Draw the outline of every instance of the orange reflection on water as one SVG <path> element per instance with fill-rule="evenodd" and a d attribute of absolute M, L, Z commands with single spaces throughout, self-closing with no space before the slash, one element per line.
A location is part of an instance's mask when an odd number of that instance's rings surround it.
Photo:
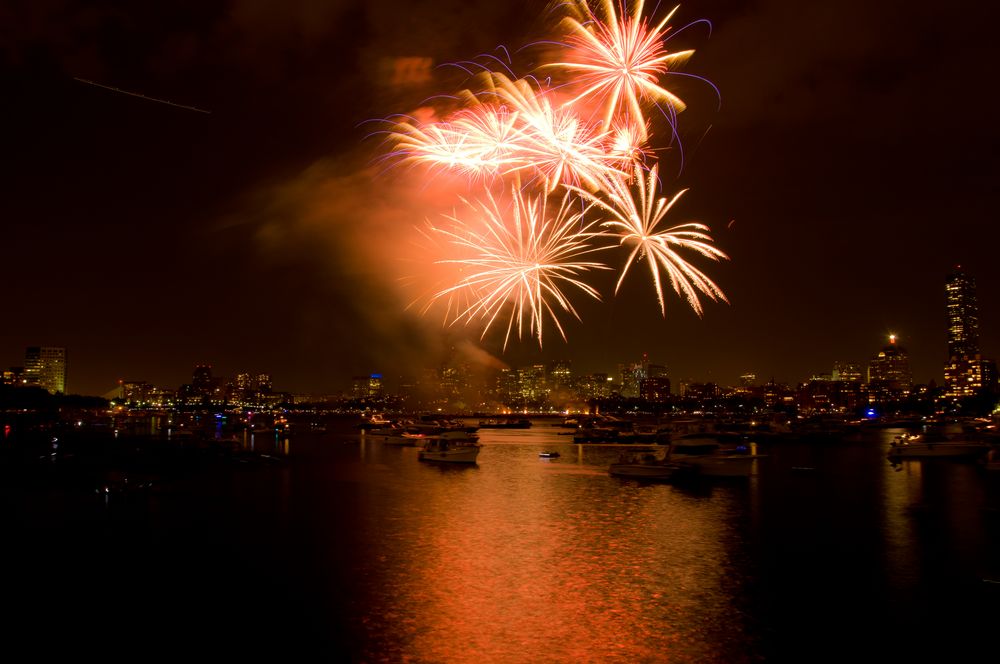
<path fill-rule="evenodd" d="M 421 475 L 411 488 L 413 501 L 394 511 L 392 533 L 384 543 L 378 572 L 381 596 L 364 620 L 373 659 L 445 662 L 487 661 L 743 661 L 746 641 L 736 601 L 742 577 L 729 552 L 733 537 L 733 502 L 746 487 L 718 490 L 710 496 L 693 495 L 671 486 L 643 486 L 615 480 L 602 473 L 520 473 L 516 462 L 505 463 L 503 447 L 484 447 L 480 468 L 419 468 Z"/>

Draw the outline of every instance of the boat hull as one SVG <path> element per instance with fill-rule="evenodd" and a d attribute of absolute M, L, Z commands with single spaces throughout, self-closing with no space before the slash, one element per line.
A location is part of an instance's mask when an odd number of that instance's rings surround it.
<path fill-rule="evenodd" d="M 887 455 L 889 459 L 895 460 L 917 458 L 975 458 L 987 454 L 990 449 L 989 445 L 982 443 L 939 442 L 941 443 L 908 443 L 891 447 Z"/>
<path fill-rule="evenodd" d="M 680 468 L 700 477 L 750 477 L 754 472 L 756 455 L 740 455 L 724 456 L 709 455 L 702 457 L 682 458 L 676 455 L 672 461 Z"/>
<path fill-rule="evenodd" d="M 618 477 L 652 480 L 668 480 L 675 476 L 678 469 L 677 466 L 661 464 L 640 464 L 616 463 L 609 466 L 609 474 Z"/>
<path fill-rule="evenodd" d="M 480 450 L 479 445 L 469 445 L 440 450 L 431 450 L 421 449 L 418 454 L 418 459 L 422 461 L 432 462 L 453 463 L 475 464 Z"/>

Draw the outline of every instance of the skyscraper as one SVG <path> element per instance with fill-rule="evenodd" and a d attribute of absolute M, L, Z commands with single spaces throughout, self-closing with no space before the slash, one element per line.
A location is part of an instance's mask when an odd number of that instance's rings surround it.
<path fill-rule="evenodd" d="M 947 277 L 946 286 L 948 329 L 948 349 L 950 358 L 971 358 L 979 353 L 978 307 L 976 297 L 976 286 L 974 278 L 968 276 L 958 267 Z"/>
<path fill-rule="evenodd" d="M 909 392 L 912 385 L 912 378 L 910 370 L 908 354 L 905 348 L 897 344 L 897 335 L 889 335 L 889 343 L 870 361 L 868 374 L 870 395 L 877 400 L 896 398 Z"/>
<path fill-rule="evenodd" d="M 947 278 L 946 289 L 948 327 L 948 348 L 949 358 L 944 367 L 946 396 L 953 399 L 962 399 L 995 389 L 997 380 L 997 372 L 995 362 L 980 356 L 979 341 L 978 310 L 975 279 L 963 273 L 959 265 Z"/>
<path fill-rule="evenodd" d="M 24 375 L 25 385 L 42 387 L 52 393 L 60 392 L 65 393 L 66 366 L 66 348 L 50 347 L 27 347 L 25 353 Z"/>

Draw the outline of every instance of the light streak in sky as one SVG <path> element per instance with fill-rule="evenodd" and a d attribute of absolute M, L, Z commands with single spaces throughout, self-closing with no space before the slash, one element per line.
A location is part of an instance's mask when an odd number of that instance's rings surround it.
<path fill-rule="evenodd" d="M 668 52 L 665 45 L 676 8 L 655 24 L 643 16 L 644 0 L 636 0 L 630 8 L 607 0 L 567 0 L 558 7 L 569 13 L 560 24 L 566 35 L 558 61 L 541 64 L 538 71 L 552 71 L 559 81 L 515 77 L 512 66 L 502 62 L 504 74 L 479 65 L 469 88 L 452 97 L 454 108 L 438 112 L 433 121 L 391 120 L 389 161 L 461 174 L 471 190 L 463 212 L 444 217 L 448 222 L 430 226 L 430 234 L 444 254 L 435 264 L 456 268 L 451 281 L 426 295 L 425 313 L 436 303 L 444 303 L 446 324 L 481 325 L 483 334 L 505 323 L 504 349 L 514 333 L 521 339 L 528 330 L 541 346 L 544 326 L 551 323 L 565 340 L 566 335 L 559 316 L 580 318 L 569 297 L 581 294 L 600 300 L 599 292 L 587 281 L 595 270 L 610 269 L 605 263 L 582 259 L 595 251 L 626 249 L 614 292 L 618 294 L 631 268 L 645 260 L 662 314 L 666 316 L 666 284 L 699 315 L 703 314 L 702 298 L 727 302 L 721 288 L 687 259 L 697 257 L 718 261 L 728 256 L 713 244 L 707 225 L 691 222 L 660 228 L 667 214 L 686 189 L 669 198 L 659 195 L 658 169 L 648 110 L 659 107 L 670 123 L 671 140 L 677 137 L 676 116 L 686 104 L 661 84 L 693 51 Z"/>
<path fill-rule="evenodd" d="M 122 94 L 135 97 L 149 101 L 206 114 L 211 114 L 211 111 L 206 110 L 192 106 L 180 104 L 167 100 L 151 97 L 138 93 L 125 90 L 115 87 L 106 85 L 78 77 L 73 77 L 76 81 Z"/>

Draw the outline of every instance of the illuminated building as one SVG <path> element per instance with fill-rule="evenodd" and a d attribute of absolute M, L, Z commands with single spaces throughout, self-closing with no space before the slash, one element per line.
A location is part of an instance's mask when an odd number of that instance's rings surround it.
<path fill-rule="evenodd" d="M 997 371 L 995 361 L 981 357 L 979 346 L 978 309 L 975 280 L 964 273 L 959 267 L 947 276 L 946 292 L 948 327 L 948 345 L 949 359 L 944 368 L 945 386 L 945 396 L 952 399 L 961 399 L 975 396 L 985 391 L 995 390 L 997 382 Z"/>
<path fill-rule="evenodd" d="M 870 362 L 868 376 L 869 390 L 869 401 L 874 404 L 903 398 L 908 394 L 912 384 L 912 376 L 910 371 L 908 354 L 905 348 L 897 344 L 897 338 L 894 334 L 889 336 L 889 344 L 882 349 Z"/>
<path fill-rule="evenodd" d="M 383 393 L 382 374 L 371 374 L 367 376 L 355 376 L 353 379 L 353 397 L 358 400 L 375 399 L 381 397 Z"/>
<path fill-rule="evenodd" d="M 946 397 L 958 399 L 975 396 L 986 390 L 993 390 L 997 384 L 997 370 L 995 362 L 978 356 L 972 357 L 952 358 L 945 366 L 944 371 L 946 390 Z"/>
<path fill-rule="evenodd" d="M 572 383 L 572 378 L 571 363 L 568 361 L 557 361 L 550 363 L 548 373 L 549 381 L 551 388 L 555 390 L 569 387 Z"/>
<path fill-rule="evenodd" d="M 835 362 L 831 377 L 833 381 L 861 382 L 863 377 L 862 370 L 858 364 L 841 362 Z"/>
<path fill-rule="evenodd" d="M 51 347 L 28 347 L 25 352 L 25 359 L 23 379 L 25 385 L 42 387 L 51 393 L 65 393 L 66 365 L 66 353 L 65 348 Z"/>
<path fill-rule="evenodd" d="M 622 397 L 635 397 L 639 396 L 639 390 L 641 382 L 645 377 L 645 366 L 641 363 L 619 364 L 620 383 L 621 387 L 620 392 Z"/>
<path fill-rule="evenodd" d="M 652 402 L 662 403 L 668 401 L 670 397 L 670 393 L 671 383 L 668 377 L 662 375 L 648 378 L 642 380 L 640 386 L 640 398 Z"/>
<path fill-rule="evenodd" d="M 141 406 L 148 405 L 150 401 L 150 396 L 153 386 L 147 382 L 143 381 L 124 381 L 121 385 L 121 397 L 124 402 L 131 405 Z"/>
<path fill-rule="evenodd" d="M 0 381 L 3 385 L 18 386 L 23 385 L 25 380 L 23 367 L 12 367 L 9 369 L 2 372 L 2 381 Z"/>
<path fill-rule="evenodd" d="M 648 364 L 647 362 L 645 370 L 646 378 L 650 379 L 659 378 L 667 377 L 667 366 L 656 364 Z"/>
<path fill-rule="evenodd" d="M 978 311 L 975 280 L 964 273 L 959 266 L 948 277 L 946 283 L 947 314 L 948 320 L 948 353 L 950 358 L 971 358 L 979 354 L 978 339 L 979 335 L 978 324 Z"/>
<path fill-rule="evenodd" d="M 214 391 L 215 383 L 213 379 L 210 365 L 197 365 L 193 372 L 191 387 L 194 393 L 204 396 L 211 396 Z"/>
<path fill-rule="evenodd" d="M 588 400 L 608 398 L 611 394 L 612 383 L 606 373 L 596 373 L 583 376 L 579 379 L 577 386 L 578 396 L 582 399 Z"/>
<path fill-rule="evenodd" d="M 534 366 L 523 368 L 518 370 L 518 380 L 521 402 L 526 406 L 539 406 L 543 404 L 547 398 L 548 392 L 546 381 L 546 373 L 544 365 L 532 365 Z"/>

